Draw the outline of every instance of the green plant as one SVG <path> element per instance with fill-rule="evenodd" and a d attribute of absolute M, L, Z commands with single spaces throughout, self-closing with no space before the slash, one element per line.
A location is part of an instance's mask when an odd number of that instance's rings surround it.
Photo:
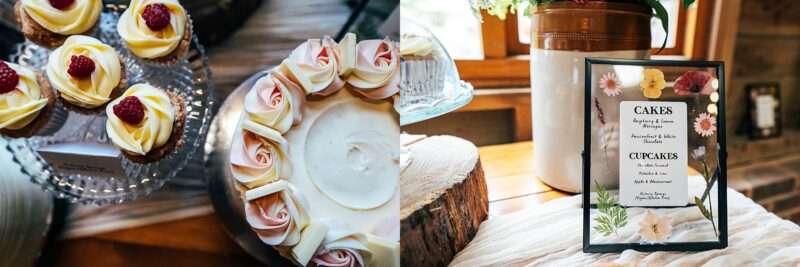
<path fill-rule="evenodd" d="M 597 207 L 600 214 L 596 217 L 594 219 L 597 224 L 592 228 L 596 231 L 604 236 L 612 235 L 612 233 L 617 234 L 618 230 L 626 225 L 628 221 L 628 218 L 626 209 L 620 205 L 617 201 L 605 188 L 595 181 L 598 202 Z"/>
<path fill-rule="evenodd" d="M 471 6 L 474 12 L 480 17 L 480 10 L 485 10 L 491 15 L 496 16 L 501 19 L 505 19 L 509 12 L 513 13 L 519 8 L 523 8 L 526 16 L 530 14 L 531 7 L 541 4 L 551 3 L 561 1 L 570 1 L 568 0 L 470 0 Z M 666 9 L 659 0 L 636 0 L 651 7 L 655 16 L 659 19 L 664 30 L 668 35 L 669 21 L 669 17 Z M 696 1 L 694 0 L 682 0 L 683 6 L 688 7 Z M 579 3 L 584 3 L 588 0 L 570 0 Z M 666 40 L 669 38 L 665 38 L 661 48 L 663 49 L 666 45 Z"/>

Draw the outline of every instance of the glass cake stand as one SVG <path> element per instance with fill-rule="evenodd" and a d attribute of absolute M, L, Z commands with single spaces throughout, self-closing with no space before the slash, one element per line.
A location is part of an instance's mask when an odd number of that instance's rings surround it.
<path fill-rule="evenodd" d="M 49 135 L 26 138 L 8 139 L 7 147 L 20 167 L 22 172 L 30 177 L 32 182 L 40 184 L 44 190 L 52 192 L 58 197 L 67 199 L 74 203 L 101 205 L 129 201 L 158 189 L 188 164 L 197 149 L 203 145 L 212 114 L 214 88 L 204 49 L 193 35 L 187 56 L 174 64 L 157 64 L 146 62 L 133 56 L 118 35 L 116 25 L 125 6 L 106 4 L 93 36 L 116 49 L 125 67 L 129 86 L 138 83 L 148 83 L 172 92 L 183 98 L 186 112 L 184 129 L 180 140 L 181 144 L 158 162 L 139 164 L 121 155 L 112 166 L 119 171 L 107 175 L 101 172 L 90 174 L 57 168 L 41 156 L 40 149 L 53 145 L 85 144 L 114 149 L 105 131 L 106 118 L 104 110 L 98 114 L 86 115 L 68 109 L 67 120 L 60 129 Z M 11 56 L 11 60 L 44 72 L 50 50 L 27 41 L 18 46 L 17 54 Z M 80 156 L 84 151 L 68 151 Z M 58 100 L 56 105 L 63 105 Z"/>
<path fill-rule="evenodd" d="M 442 44 L 430 30 L 411 19 L 405 17 L 401 19 L 403 23 L 401 33 L 404 37 L 422 38 L 430 41 L 433 51 L 429 56 L 436 66 L 432 71 L 429 65 L 427 69 L 421 68 L 406 68 L 405 63 L 401 63 L 402 69 L 400 87 L 402 97 L 395 100 L 395 109 L 400 115 L 400 125 L 403 126 L 434 118 L 456 110 L 470 103 L 473 98 L 473 86 L 461 80 L 454 61 Z M 433 79 L 439 82 L 430 83 Z"/>

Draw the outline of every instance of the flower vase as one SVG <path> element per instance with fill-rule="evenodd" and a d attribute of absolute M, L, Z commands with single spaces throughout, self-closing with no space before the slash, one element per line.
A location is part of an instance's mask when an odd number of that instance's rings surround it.
<path fill-rule="evenodd" d="M 532 26 L 530 57 L 534 157 L 533 161 L 535 176 L 550 186 L 567 192 L 580 192 L 582 187 L 582 162 L 581 155 L 584 145 L 584 87 L 585 57 L 611 58 L 648 59 L 651 45 L 650 29 L 651 9 L 644 4 L 616 2 L 589 2 L 585 4 L 577 4 L 571 1 L 561 1 L 548 4 L 540 4 L 534 7 L 531 14 Z M 608 165 L 618 164 L 618 157 L 607 157 L 618 152 L 618 145 L 612 144 L 603 150 L 592 148 L 592 163 Z M 617 188 L 619 183 L 619 169 L 611 166 L 606 173 L 591 178 L 607 188 Z M 624 98 L 615 98 L 609 101 L 620 101 Z M 619 116 L 619 114 L 606 114 L 606 116 Z M 619 103 L 601 103 L 605 105 L 611 105 Z M 611 135 L 616 128 L 605 134 Z"/>

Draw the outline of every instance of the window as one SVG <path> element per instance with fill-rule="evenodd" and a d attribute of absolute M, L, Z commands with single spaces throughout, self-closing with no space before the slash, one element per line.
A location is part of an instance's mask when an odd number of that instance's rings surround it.
<path fill-rule="evenodd" d="M 481 40 L 481 24 L 474 14 L 465 0 L 439 0 L 435 1 L 425 0 L 402 0 L 400 7 L 403 20 L 419 24 L 430 30 L 443 45 L 451 56 L 455 59 L 479 60 L 484 58 L 483 44 Z"/>
<path fill-rule="evenodd" d="M 529 69 L 527 57 L 530 41 L 530 19 L 520 10 L 503 21 L 484 13 L 482 24 L 474 15 L 466 0 L 402 0 L 400 5 L 403 21 L 411 21 L 427 28 L 440 40 L 449 53 L 455 60 L 463 79 L 469 81 L 478 88 L 527 87 L 529 83 Z M 688 9 L 681 8 L 679 0 L 661 0 L 670 15 L 670 33 L 666 48 L 657 55 L 653 49 L 653 55 L 664 56 L 674 56 L 688 58 L 701 58 L 704 51 L 696 51 L 692 45 L 696 39 L 694 34 L 698 25 L 697 11 L 704 12 L 704 16 L 710 16 L 712 0 L 700 0 Z M 665 34 L 658 19 L 654 18 L 651 23 L 652 35 L 652 46 L 656 48 L 660 47 Z"/>

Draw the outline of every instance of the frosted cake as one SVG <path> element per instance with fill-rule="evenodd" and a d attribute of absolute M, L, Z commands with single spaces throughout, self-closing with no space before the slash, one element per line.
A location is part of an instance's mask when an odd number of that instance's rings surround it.
<path fill-rule="evenodd" d="M 246 95 L 242 114 L 230 150 L 230 170 L 245 209 L 245 218 L 256 235 L 266 244 L 272 246 L 283 256 L 300 266 L 399 266 L 399 123 L 390 98 L 398 93 L 399 71 L 399 49 L 396 43 L 388 40 L 366 40 L 356 43 L 356 35 L 348 34 L 339 44 L 330 38 L 312 39 L 300 45 L 280 65 L 258 80 Z"/>

